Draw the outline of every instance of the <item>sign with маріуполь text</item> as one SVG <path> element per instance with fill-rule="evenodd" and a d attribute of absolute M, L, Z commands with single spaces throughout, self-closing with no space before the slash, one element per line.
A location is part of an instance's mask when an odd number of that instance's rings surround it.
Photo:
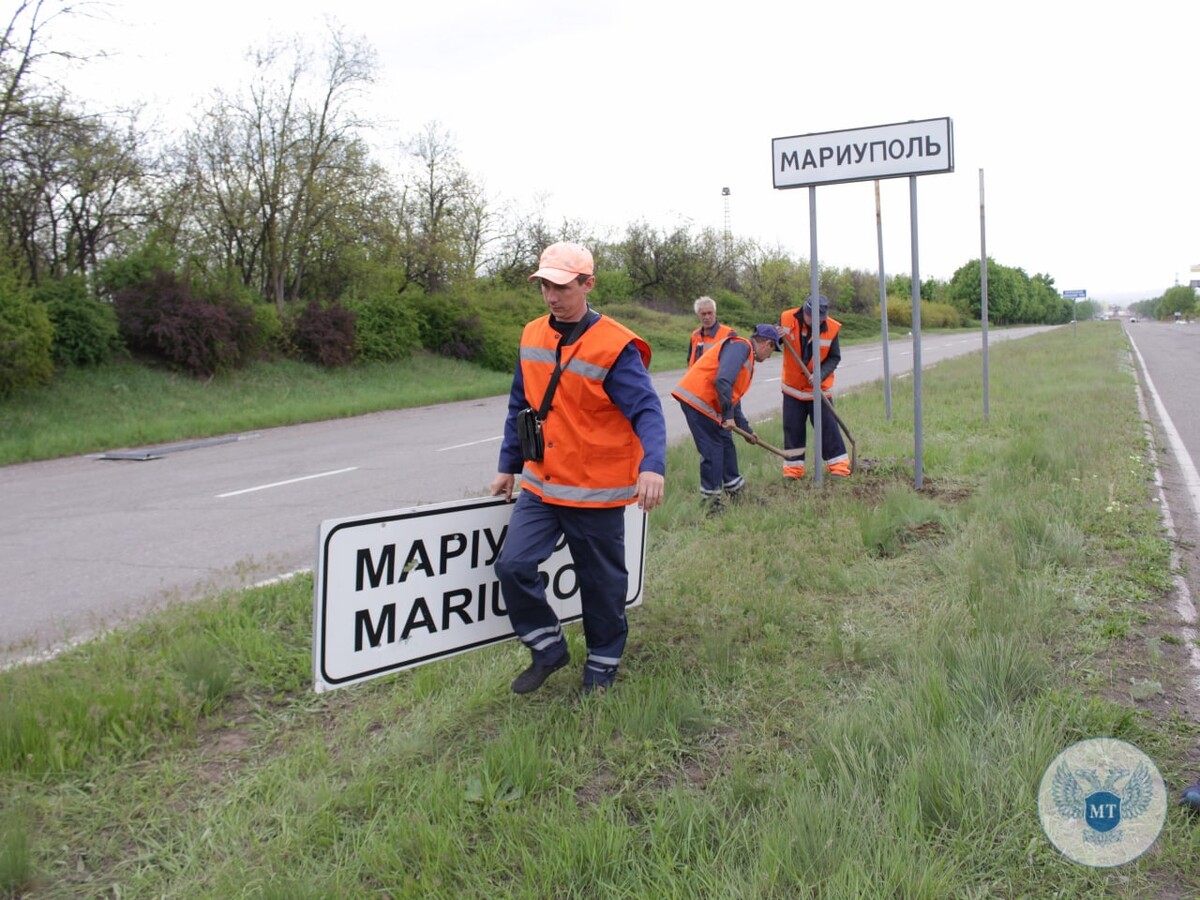
<path fill-rule="evenodd" d="M 778 138 L 772 140 L 774 187 L 778 189 L 953 171 L 952 122 L 946 117 L 880 126 Z"/>
<path fill-rule="evenodd" d="M 435 504 L 323 522 L 319 528 L 317 561 L 314 576 L 313 666 L 315 691 L 322 692 L 515 638 L 492 566 L 503 544 L 514 504 L 496 496 Z M 548 601 L 563 624 L 581 619 L 579 585 L 570 553 L 562 539 L 552 556 L 540 567 Z M 640 604 L 645 553 L 646 514 L 635 505 L 625 507 L 625 551 L 629 580 L 626 607 Z"/>

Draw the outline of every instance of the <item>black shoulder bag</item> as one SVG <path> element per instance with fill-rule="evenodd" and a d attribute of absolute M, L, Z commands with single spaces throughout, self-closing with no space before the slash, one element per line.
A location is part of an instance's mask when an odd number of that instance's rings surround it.
<path fill-rule="evenodd" d="M 517 429 L 523 458 L 527 461 L 542 461 L 544 453 L 544 442 L 542 432 L 542 425 L 551 407 L 551 402 L 562 373 L 561 351 L 563 346 L 569 346 L 577 340 L 589 323 L 598 317 L 589 307 L 566 340 L 559 343 L 556 352 L 556 364 L 540 407 L 537 411 L 530 407 L 523 408 L 517 415 Z"/>

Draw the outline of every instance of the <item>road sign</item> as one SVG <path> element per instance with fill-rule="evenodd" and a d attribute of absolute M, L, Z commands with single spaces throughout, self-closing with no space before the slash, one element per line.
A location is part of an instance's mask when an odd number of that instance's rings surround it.
<path fill-rule="evenodd" d="M 1064 290 L 1061 295 L 1066 299 L 1086 299 L 1087 295 L 1086 289 L 1079 290 Z"/>
<path fill-rule="evenodd" d="M 777 138 L 772 140 L 772 158 L 774 187 L 779 189 L 954 171 L 952 121 L 948 117 L 871 127 Z"/>
<path fill-rule="evenodd" d="M 514 504 L 499 498 L 477 498 L 326 521 L 320 525 L 314 584 L 313 660 L 314 690 L 322 692 L 515 638 L 492 567 L 503 544 Z M 541 569 L 548 600 L 563 623 L 581 619 L 579 584 L 564 540 Z M 629 580 L 626 607 L 640 604 L 646 543 L 645 513 L 633 504 L 625 508 L 625 551 Z"/>

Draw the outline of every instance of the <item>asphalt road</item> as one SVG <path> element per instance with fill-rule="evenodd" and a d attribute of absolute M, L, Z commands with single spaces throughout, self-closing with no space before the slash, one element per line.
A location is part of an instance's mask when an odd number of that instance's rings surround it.
<path fill-rule="evenodd" d="M 506 396 L 273 429 L 129 454 L 150 459 L 108 459 L 91 455 L 0 468 L 0 569 L 6 578 L 0 601 L 0 664 L 30 658 L 162 606 L 312 568 L 316 558 L 317 530 L 322 521 L 486 494 L 494 473 L 507 400 Z M 879 343 L 844 348 L 835 394 L 882 379 L 882 347 Z M 759 368 L 743 406 L 751 421 L 779 414 L 779 353 Z M 922 366 L 981 349 L 980 334 L 922 336 Z M 911 390 L 912 340 L 900 338 L 888 347 L 894 393 Z M 687 435 L 682 414 L 669 394 L 680 372 L 655 374 L 672 441 Z M 990 329 L 992 343 L 1022 337 L 1044 329 Z"/>
<path fill-rule="evenodd" d="M 1200 380 L 1200 324 L 1183 324 L 1144 322 L 1124 325 L 1132 344 L 1147 398 L 1148 414 L 1155 427 L 1157 457 L 1163 488 L 1176 534 L 1174 543 L 1187 589 L 1193 598 L 1200 598 L 1200 482 L 1195 461 L 1200 458 L 1200 396 L 1196 393 Z"/>

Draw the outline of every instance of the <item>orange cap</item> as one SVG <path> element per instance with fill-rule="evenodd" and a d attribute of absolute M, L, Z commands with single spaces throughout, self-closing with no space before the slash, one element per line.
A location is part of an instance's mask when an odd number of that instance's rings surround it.
<path fill-rule="evenodd" d="M 549 246 L 542 252 L 538 270 L 529 277 L 530 281 L 542 278 L 560 285 L 567 284 L 581 274 L 591 275 L 595 272 L 592 254 L 583 246 L 569 242 L 559 242 Z"/>

